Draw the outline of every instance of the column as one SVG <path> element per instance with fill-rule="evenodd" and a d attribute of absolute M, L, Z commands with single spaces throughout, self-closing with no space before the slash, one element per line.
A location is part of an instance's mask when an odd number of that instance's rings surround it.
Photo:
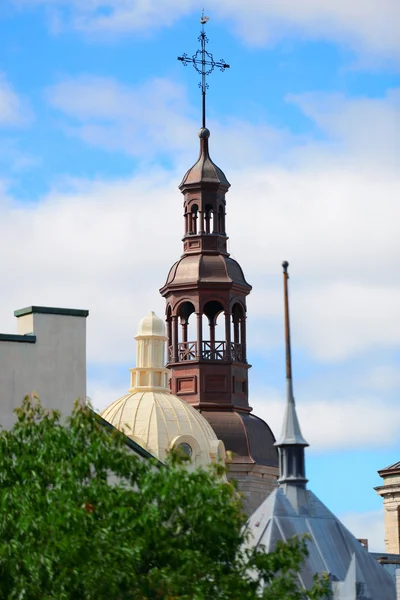
<path fill-rule="evenodd" d="M 188 327 L 188 323 L 186 319 L 182 318 L 181 323 L 182 338 L 182 342 L 186 343 L 188 341 L 187 339 Z"/>
<path fill-rule="evenodd" d="M 239 334 L 239 320 L 236 312 L 233 316 L 233 320 L 234 338 L 234 342 L 235 344 L 239 344 L 240 339 Z"/>
<path fill-rule="evenodd" d="M 172 317 L 172 361 L 174 362 L 178 362 L 178 318 L 175 314 Z"/>
<path fill-rule="evenodd" d="M 199 234 L 203 234 L 205 233 L 204 228 L 204 214 L 203 210 L 199 210 L 198 213 L 199 216 L 198 231 Z"/>
<path fill-rule="evenodd" d="M 197 313 L 197 359 L 201 359 L 203 355 L 202 348 L 203 337 L 202 326 L 202 315 L 201 313 Z"/>
<path fill-rule="evenodd" d="M 230 361 L 231 357 L 231 337 L 230 316 L 228 308 L 225 312 L 225 345 L 226 343 L 225 350 L 225 359 Z"/>
<path fill-rule="evenodd" d="M 240 323 L 240 333 L 242 352 L 242 362 L 247 362 L 247 358 L 246 353 L 247 355 L 246 342 L 246 318 L 244 314 L 241 318 Z"/>
<path fill-rule="evenodd" d="M 210 319 L 209 323 L 210 339 L 210 354 L 211 354 L 210 358 L 215 361 L 215 321 L 214 319 Z"/>
<path fill-rule="evenodd" d="M 171 317 L 170 315 L 167 319 L 167 328 L 168 346 L 168 350 L 171 345 L 172 347 L 172 322 Z M 168 355 L 168 359 L 169 361 L 169 357 Z"/>
<path fill-rule="evenodd" d="M 210 227 L 211 211 L 209 210 L 207 210 L 205 214 L 205 231 L 208 235 L 210 232 Z"/>

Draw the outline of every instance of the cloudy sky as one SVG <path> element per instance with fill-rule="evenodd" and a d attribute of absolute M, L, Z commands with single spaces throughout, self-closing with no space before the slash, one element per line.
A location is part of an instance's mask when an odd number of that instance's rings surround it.
<path fill-rule="evenodd" d="M 253 289 L 248 304 L 251 405 L 279 433 L 284 403 L 284 365 L 281 261 L 289 260 L 295 392 L 304 433 L 311 445 L 307 455 L 310 486 L 359 537 L 369 537 L 373 548 L 383 549 L 383 506 L 373 487 L 381 483 L 376 471 L 400 459 L 400 278 L 399 274 L 400 170 L 400 21 L 397 0 L 280 0 L 220 0 L 207 5 L 209 50 L 232 65 L 228 71 L 211 74 L 208 98 L 208 122 L 212 157 L 230 179 L 227 223 L 231 254 L 240 262 Z M 150 308 L 162 316 L 165 307 L 158 292 L 172 263 L 180 256 L 183 224 L 179 179 L 197 158 L 200 105 L 197 73 L 175 60 L 183 51 L 191 55 L 197 50 L 201 5 L 189 0 L 4 0 L 0 4 L 0 221 L 1 257 L 0 331 L 16 332 L 13 310 L 32 304 L 90 309 L 88 328 L 89 396 L 99 410 L 126 391 L 135 353 L 133 336 L 138 321 Z"/>

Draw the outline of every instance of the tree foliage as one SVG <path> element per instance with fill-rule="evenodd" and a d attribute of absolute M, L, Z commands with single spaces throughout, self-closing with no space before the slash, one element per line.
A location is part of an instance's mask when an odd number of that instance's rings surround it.
<path fill-rule="evenodd" d="M 71 417 L 65 423 L 57 412 L 44 410 L 37 399 L 27 397 L 17 413 L 18 419 L 12 430 L 0 432 L 0 599 L 49 600 L 138 600 L 263 599 L 296 600 L 323 598 L 326 583 L 316 579 L 314 589 L 306 593 L 297 588 L 296 575 L 306 554 L 306 542 L 295 538 L 287 544 L 279 544 L 274 553 L 245 550 L 245 520 L 238 495 L 233 485 L 220 479 L 223 469 L 220 465 L 208 470 L 189 471 L 175 454 L 164 467 L 155 461 L 141 459 L 126 446 L 124 436 L 116 431 L 109 432 L 90 409 L 77 404 Z M 259 584 L 262 580 L 266 583 L 263 592 Z"/>

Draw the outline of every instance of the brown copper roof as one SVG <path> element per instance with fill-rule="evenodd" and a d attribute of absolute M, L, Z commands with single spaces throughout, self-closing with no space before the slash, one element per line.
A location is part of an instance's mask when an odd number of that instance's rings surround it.
<path fill-rule="evenodd" d="M 275 441 L 274 435 L 268 425 L 260 418 L 252 414 L 233 411 L 201 411 L 203 416 L 206 418 L 214 430 L 218 438 L 224 442 L 226 450 L 233 452 L 233 462 L 250 463 L 254 463 L 267 466 L 278 467 L 278 453 L 277 449 L 274 445 Z"/>
<path fill-rule="evenodd" d="M 195 255 L 185 255 L 176 263 L 171 268 L 167 278 L 166 284 L 172 284 L 207 282 L 237 283 L 250 289 L 252 288 L 246 281 L 242 270 L 239 264 L 233 259 L 224 255 L 207 255 L 197 254 Z"/>
<path fill-rule="evenodd" d="M 195 187 L 200 184 L 204 183 L 211 184 L 217 184 L 218 187 L 223 188 L 227 191 L 230 185 L 224 173 L 218 166 L 214 164 L 209 155 L 208 139 L 210 135 L 208 128 L 203 128 L 199 130 L 200 146 L 200 153 L 197 161 L 185 174 L 179 187 L 182 191 L 187 187 Z"/>

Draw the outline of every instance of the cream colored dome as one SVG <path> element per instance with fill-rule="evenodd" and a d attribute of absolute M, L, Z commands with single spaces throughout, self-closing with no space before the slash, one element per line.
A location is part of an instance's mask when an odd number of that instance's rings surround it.
<path fill-rule="evenodd" d="M 193 407 L 170 392 L 168 385 L 168 371 L 165 367 L 165 347 L 166 339 L 164 322 L 156 316 L 153 311 L 140 321 L 136 337 L 137 343 L 136 368 L 131 369 L 131 385 L 128 394 L 113 403 L 101 413 L 102 417 L 116 428 L 122 431 L 160 460 L 164 461 L 169 451 L 175 446 L 191 456 L 191 467 L 204 466 L 213 461 L 225 461 L 225 451 L 223 442 L 219 440 L 206 419 Z"/>
<path fill-rule="evenodd" d="M 151 310 L 146 316 L 141 319 L 138 326 L 138 330 L 135 338 L 152 336 L 150 337 L 166 337 L 165 329 L 165 325 L 163 321 Z"/>
<path fill-rule="evenodd" d="M 115 427 L 123 432 L 160 460 L 164 461 L 169 450 L 174 447 L 179 447 L 186 453 L 191 454 L 191 463 L 192 467 L 205 466 L 213 461 L 224 460 L 225 454 L 223 442 L 219 441 L 213 430 L 204 417 L 193 407 L 172 394 L 167 392 L 145 391 L 126 395 L 116 401 L 103 411 L 101 416 Z"/>

